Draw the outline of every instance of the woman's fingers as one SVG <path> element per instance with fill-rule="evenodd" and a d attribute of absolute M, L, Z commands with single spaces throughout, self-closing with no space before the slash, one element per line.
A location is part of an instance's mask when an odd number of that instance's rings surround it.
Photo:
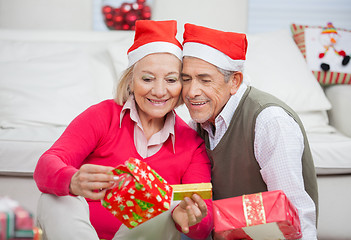
<path fill-rule="evenodd" d="M 70 189 L 70 193 L 93 199 L 100 199 L 104 197 L 105 190 L 113 185 L 114 181 L 114 175 L 108 173 L 115 169 L 112 167 L 96 165 L 89 164 L 85 164 L 74 174 L 71 180 Z"/>

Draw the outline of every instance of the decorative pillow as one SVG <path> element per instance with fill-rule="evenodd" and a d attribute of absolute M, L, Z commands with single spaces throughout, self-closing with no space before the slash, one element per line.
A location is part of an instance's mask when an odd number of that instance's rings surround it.
<path fill-rule="evenodd" d="M 245 72 L 249 78 L 252 85 L 279 98 L 293 108 L 296 112 L 323 111 L 330 109 L 331 105 L 324 93 L 321 87 L 315 79 L 312 73 L 308 68 L 304 59 L 292 38 L 289 30 L 285 30 L 269 33 L 248 35 L 248 46 L 247 59 L 245 65 Z"/>
<path fill-rule="evenodd" d="M 13 58 L 6 62 L 2 59 L 0 66 L 0 126 L 5 128 L 18 126 L 18 124 L 53 125 L 65 126 L 77 115 L 83 111 L 88 107 L 98 101 L 98 97 L 95 90 L 96 86 L 90 73 L 91 65 L 89 61 L 89 56 L 81 52 L 76 51 L 65 53 L 56 53 L 46 56 L 35 56 L 21 60 Z"/>
<path fill-rule="evenodd" d="M 313 26 L 292 24 L 291 29 L 295 42 L 306 60 L 310 69 L 320 84 L 324 85 L 339 84 L 351 84 L 351 65 L 350 61 L 351 49 L 351 31 L 334 27 L 332 23 L 328 23 L 324 26 Z"/>

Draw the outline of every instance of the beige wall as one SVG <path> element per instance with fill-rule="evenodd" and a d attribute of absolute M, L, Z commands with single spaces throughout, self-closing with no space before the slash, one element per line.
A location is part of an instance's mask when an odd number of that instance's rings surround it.
<path fill-rule="evenodd" d="M 155 20 L 168 19 L 177 19 L 179 28 L 178 31 L 181 36 L 184 23 L 188 22 L 213 28 L 216 28 L 225 31 L 229 31 L 246 32 L 247 28 L 248 4 L 248 0 L 154 0 L 153 13 L 153 17 Z"/>
<path fill-rule="evenodd" d="M 92 5 L 90 0 L 11 0 L 0 0 L 0 28 L 13 29 L 40 29 L 63 30 L 90 30 L 92 23 Z"/>
<path fill-rule="evenodd" d="M 93 8 L 93 0 L 0 0 L 0 28 L 13 29 L 39 29 L 62 30 L 92 30 Z M 179 23 L 179 35 L 181 35 L 184 22 L 189 22 L 210 27 L 221 29 L 227 31 L 237 31 L 244 32 L 247 28 L 247 10 L 248 0 L 152 0 L 152 17 L 154 20 L 177 19 Z"/>

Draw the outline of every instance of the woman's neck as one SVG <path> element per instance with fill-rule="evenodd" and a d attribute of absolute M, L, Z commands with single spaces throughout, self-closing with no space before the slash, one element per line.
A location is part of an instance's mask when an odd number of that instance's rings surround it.
<path fill-rule="evenodd" d="M 151 118 L 144 115 L 140 115 L 140 113 L 139 116 L 143 129 L 145 135 L 148 141 L 151 137 L 151 136 L 160 131 L 164 126 L 166 116 L 162 118 Z M 139 110 L 137 108 L 138 112 L 139 113 Z"/>

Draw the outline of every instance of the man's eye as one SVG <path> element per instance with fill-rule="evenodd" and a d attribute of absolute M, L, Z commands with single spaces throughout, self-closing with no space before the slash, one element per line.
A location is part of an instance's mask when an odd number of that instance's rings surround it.
<path fill-rule="evenodd" d="M 211 80 L 205 79 L 200 80 L 205 83 L 207 83 L 211 82 Z"/>
<path fill-rule="evenodd" d="M 190 78 L 182 78 L 183 83 L 184 82 L 187 82 L 191 80 Z"/>

